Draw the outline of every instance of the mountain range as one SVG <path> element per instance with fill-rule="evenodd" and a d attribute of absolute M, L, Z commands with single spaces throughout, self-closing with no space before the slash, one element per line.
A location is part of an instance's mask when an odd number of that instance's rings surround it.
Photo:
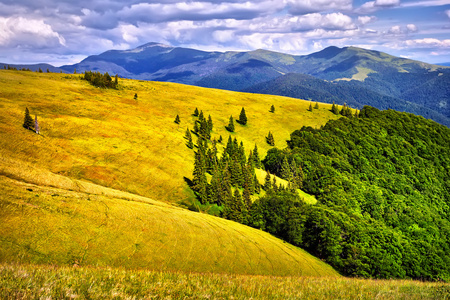
<path fill-rule="evenodd" d="M 118 75 L 125 78 L 156 81 L 166 81 L 211 88 L 286 96 L 328 103 L 345 104 L 361 109 L 366 104 L 382 109 L 393 109 L 412 113 L 423 116 L 450 127 L 450 67 L 434 65 L 408 59 L 396 57 L 382 52 L 353 47 L 340 48 L 332 46 L 315 53 L 299 56 L 263 50 L 244 52 L 211 52 L 179 47 L 173 47 L 156 43 L 150 43 L 128 50 L 112 50 L 88 57 L 78 64 L 61 66 L 59 70 L 66 72 L 100 71 Z"/>

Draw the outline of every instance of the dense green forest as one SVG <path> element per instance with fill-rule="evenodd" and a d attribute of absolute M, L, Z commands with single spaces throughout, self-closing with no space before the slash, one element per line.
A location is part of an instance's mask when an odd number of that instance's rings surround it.
<path fill-rule="evenodd" d="M 282 150 L 274 148 L 270 150 L 263 162 L 267 170 L 282 177 L 283 161 L 296 162 L 304 171 L 303 190 L 317 197 L 319 204 L 307 205 L 294 194 L 285 191 L 281 193 L 271 193 L 253 203 L 251 211 L 253 226 L 269 231 L 327 261 L 345 275 L 381 278 L 410 278 L 432 280 L 450 280 L 450 131 L 447 127 L 421 117 L 391 110 L 383 111 L 367 106 L 361 110 L 359 117 L 345 117 L 329 122 L 321 129 L 303 128 L 292 133 L 288 148 Z"/>

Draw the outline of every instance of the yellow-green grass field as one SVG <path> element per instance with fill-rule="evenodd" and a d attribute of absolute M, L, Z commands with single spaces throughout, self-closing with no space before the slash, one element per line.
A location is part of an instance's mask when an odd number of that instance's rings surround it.
<path fill-rule="evenodd" d="M 248 123 L 245 127 L 236 123 L 236 132 L 231 135 L 244 143 L 247 153 L 257 144 L 262 159 L 270 146 L 264 141 L 269 131 L 273 133 L 277 147 L 284 148 L 291 132 L 304 126 L 320 127 L 330 119 L 338 117 L 330 113 L 330 105 L 320 103 L 320 108 L 311 112 L 307 111 L 310 102 L 292 98 L 231 92 L 169 83 L 148 82 L 132 80 L 120 80 L 120 90 L 95 88 L 85 81 L 80 79 L 81 75 L 54 74 L 0 70 L 0 157 L 47 170 L 54 174 L 66 175 L 72 179 L 80 179 L 112 188 L 171 203 L 189 202 L 194 196 L 183 179 L 192 177 L 194 155 L 192 150 L 186 147 L 184 137 L 187 126 L 192 130 L 195 119 L 192 115 L 196 107 L 207 117 L 211 115 L 214 125 L 213 138 L 223 137 L 225 145 L 229 132 L 225 129 L 231 114 L 237 120 L 242 107 L 247 111 Z M 22 126 L 26 106 L 33 117 L 37 114 L 41 129 L 41 136 L 25 130 Z M 173 123 L 177 113 L 182 121 L 179 125 Z M 268 112 L 272 103 L 275 107 L 275 113 Z M 19 172 L 27 173 L 22 167 Z M 133 99 L 136 92 L 138 99 Z"/>
<path fill-rule="evenodd" d="M 128 270 L 121 268 L 63 267 L 8 264 L 2 263 L 0 267 L 0 298 L 5 299 L 328 299 L 381 299 L 385 300 L 394 299 L 412 300 L 419 299 L 432 299 L 441 300 L 450 299 L 450 288 L 449 284 L 399 280 L 369 280 L 327 277 L 286 277 L 175 272 L 166 272 L 138 270 Z"/>

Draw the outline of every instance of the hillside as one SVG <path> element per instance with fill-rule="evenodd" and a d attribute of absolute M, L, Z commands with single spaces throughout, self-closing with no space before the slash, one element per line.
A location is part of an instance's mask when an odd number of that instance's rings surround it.
<path fill-rule="evenodd" d="M 196 107 L 211 115 L 215 125 L 213 135 L 227 137 L 226 125 L 231 114 L 238 114 L 243 105 L 247 108 L 249 123 L 246 127 L 238 127 L 235 134 L 249 150 L 257 143 L 262 155 L 271 147 L 265 143 L 265 136 L 269 130 L 274 131 L 279 147 L 284 147 L 290 132 L 300 124 L 318 127 L 337 117 L 329 112 L 329 106 L 323 105 L 313 113 L 306 110 L 310 102 L 281 97 L 247 94 L 199 88 L 175 84 L 121 80 L 118 90 L 95 88 L 78 75 L 1 70 L 0 75 L 0 182 L 2 193 L 0 197 L 0 237 L 1 241 L 0 260 L 6 262 L 16 261 L 37 264 L 118 266 L 128 268 L 243 274 L 339 276 L 334 270 L 305 252 L 263 232 L 205 214 L 196 213 L 166 203 L 191 203 L 193 195 L 186 182 L 192 176 L 193 152 L 185 144 L 184 134 L 187 127 L 192 127 L 195 119 L 191 115 Z M 22 127 L 26 106 L 33 117 L 37 115 L 41 130 L 40 136 Z M 177 113 L 182 121 L 180 125 L 173 123 Z M 278 111 L 271 114 L 268 110 L 273 103 Z"/>

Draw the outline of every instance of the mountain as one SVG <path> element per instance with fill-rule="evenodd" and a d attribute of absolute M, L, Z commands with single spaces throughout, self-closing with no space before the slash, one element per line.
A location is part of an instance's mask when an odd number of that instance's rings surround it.
<path fill-rule="evenodd" d="M 210 52 L 164 45 L 156 43 L 149 43 L 131 50 L 113 50 L 89 57 L 75 65 L 60 67 L 67 72 L 96 70 L 135 79 L 172 82 L 237 91 L 283 95 L 304 99 L 309 97 L 313 101 L 344 103 L 360 108 L 364 105 L 372 105 L 381 109 L 392 108 L 425 116 L 448 126 L 450 122 L 450 68 L 392 56 L 382 52 L 352 47 L 339 48 L 332 46 L 310 55 L 298 56 L 263 50 L 244 52 Z M 291 73 L 307 75 L 297 83 Z M 272 85 L 275 83 L 289 86 L 289 90 Z M 316 100 L 316 95 L 322 95 Z"/>
<path fill-rule="evenodd" d="M 46 73 L 48 69 L 49 72 L 58 72 L 56 73 L 62 72 L 66 72 L 59 68 L 45 63 L 28 65 L 26 64 L 14 64 L 0 63 L 0 69 L 6 69 L 10 68 L 20 70 L 24 69 L 33 71 L 37 71 L 41 70 Z"/>

